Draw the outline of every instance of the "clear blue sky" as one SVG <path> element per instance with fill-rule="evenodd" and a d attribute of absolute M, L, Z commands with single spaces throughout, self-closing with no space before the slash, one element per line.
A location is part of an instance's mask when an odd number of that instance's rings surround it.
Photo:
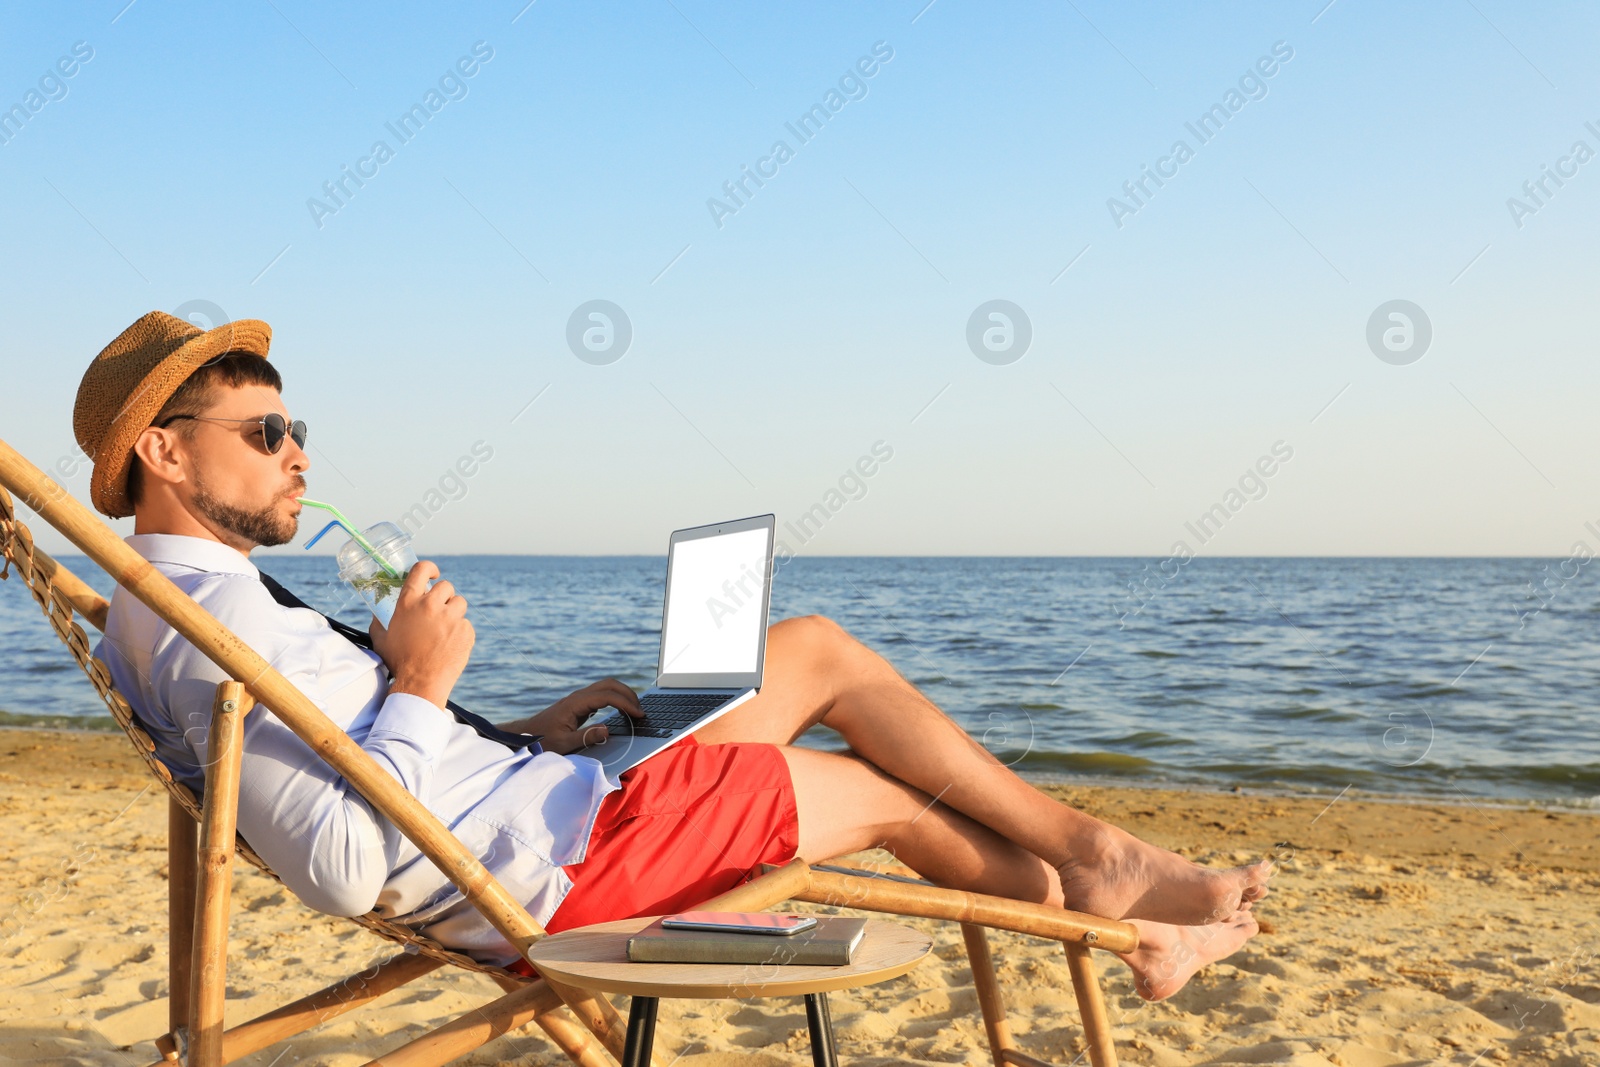
<path fill-rule="evenodd" d="M 288 407 L 312 426 L 312 492 L 366 521 L 400 517 L 482 442 L 494 453 L 417 534 L 422 552 L 660 553 L 670 528 L 771 510 L 789 522 L 820 503 L 828 517 L 801 553 L 1167 554 L 1177 539 L 1212 554 L 1565 554 L 1600 516 L 1594 342 L 1600 160 L 1572 161 L 1574 141 L 1600 152 L 1594 8 L 1484 0 L 1391 6 L 1360 0 L 1184 9 L 1091 2 L 997 6 L 954 0 L 763 7 L 676 0 L 602 7 L 561 2 L 335 7 L 290 0 L 219 5 L 119 1 L 10 10 L 0 52 L 0 107 L 23 106 L 0 151 L 6 217 L 0 435 L 43 466 L 71 456 L 70 403 L 88 360 L 141 313 L 200 301 L 271 324 Z M 1392 366 L 1368 348 L 1368 317 L 1397 298 L 1422 307 L 1434 334 L 1421 360 Z M 625 309 L 633 340 L 614 363 L 580 361 L 566 343 L 573 310 L 599 298 Z M 1033 333 L 1023 358 L 997 366 L 968 349 L 968 317 L 995 298 L 1021 307 Z M 706 202 L 758 165 L 777 172 L 720 221 Z M 1576 171 L 1517 220 L 1506 203 L 1547 166 Z M 1253 499 L 1228 492 L 1279 440 L 1293 450 Z M 307 207 L 346 166 L 372 174 L 332 215 Z M 891 451 L 853 498 L 828 492 L 878 441 Z M 805 144 L 787 128 L 844 79 L 838 108 Z M 408 142 L 387 129 L 445 78 L 437 108 Z M 1136 206 L 1121 187 L 1159 164 L 1178 173 Z M 1226 96 L 1280 42 L 1281 61 L 1228 111 Z M 1215 504 L 1229 517 L 1203 547 L 1185 526 Z M 1204 144 L 1186 126 L 1220 102 L 1228 121 Z M 47 78 L 81 41 L 94 53 L 58 82 Z M 893 56 L 857 82 L 844 77 L 877 47 Z M 479 41 L 492 57 L 448 78 Z M 86 500 L 87 466 L 61 479 Z M 1160 164 L 1181 139 L 1193 158 Z M 1114 222 L 1109 197 L 1138 209 Z"/>

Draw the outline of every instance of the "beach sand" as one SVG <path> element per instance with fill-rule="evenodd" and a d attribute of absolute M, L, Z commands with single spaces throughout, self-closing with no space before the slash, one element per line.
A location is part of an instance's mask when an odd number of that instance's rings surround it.
<path fill-rule="evenodd" d="M 1372 1067 L 1395 1064 L 1600 1064 L 1600 821 L 1587 812 L 1469 804 L 1394 804 L 1359 798 L 1068 786 L 1051 788 L 1070 802 L 1205 864 L 1226 865 L 1267 855 L 1281 863 L 1271 897 L 1258 907 L 1264 931 L 1232 959 L 1208 968 L 1170 1001 L 1147 1006 L 1134 995 L 1129 971 L 1113 957 L 1099 953 L 1121 1061 L 1128 1064 L 1248 1063 Z M 149 1039 L 166 1027 L 166 801 L 120 734 L 0 731 L 0 805 L 8 837 L 0 900 L 0 1059 L 25 1064 L 140 1065 L 158 1058 Z M 237 1023 L 357 971 L 393 949 L 353 924 L 311 913 L 255 869 L 240 865 L 236 881 L 229 956 L 227 1018 Z M 848 1063 L 989 1063 L 980 1016 L 956 926 L 918 922 L 935 936 L 935 955 L 905 978 L 831 997 L 841 1055 Z M 242 1061 L 250 1064 L 357 1065 L 499 992 L 485 977 L 446 969 L 289 1043 Z M 810 1063 L 800 1002 L 663 1002 L 655 1062 L 688 1066 Z M 1024 1051 L 1068 1065 L 1083 1051 L 1061 946 L 1018 936 L 991 934 L 1012 1027 Z M 536 1064 L 564 1062 L 534 1029 L 501 1038 L 462 1062 Z"/>

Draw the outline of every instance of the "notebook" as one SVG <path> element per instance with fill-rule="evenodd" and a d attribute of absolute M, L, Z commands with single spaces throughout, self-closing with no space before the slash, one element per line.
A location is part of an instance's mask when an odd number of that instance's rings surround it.
<path fill-rule="evenodd" d="M 742 932 L 664 929 L 659 918 L 629 939 L 626 945 L 630 962 L 649 962 L 843 966 L 850 963 L 854 951 L 863 938 L 867 921 L 863 918 L 839 917 L 819 917 L 817 926 L 809 930 L 786 936 Z"/>

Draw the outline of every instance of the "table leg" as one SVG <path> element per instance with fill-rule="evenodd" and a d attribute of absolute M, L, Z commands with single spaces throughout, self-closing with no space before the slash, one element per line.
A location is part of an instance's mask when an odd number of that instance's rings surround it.
<path fill-rule="evenodd" d="M 831 1018 L 826 993 L 806 994 L 805 999 L 814 1067 L 837 1067 L 838 1063 L 834 1042 Z"/>
<path fill-rule="evenodd" d="M 622 1067 L 650 1067 L 659 998 L 634 996 L 630 998 L 630 1011 Z"/>

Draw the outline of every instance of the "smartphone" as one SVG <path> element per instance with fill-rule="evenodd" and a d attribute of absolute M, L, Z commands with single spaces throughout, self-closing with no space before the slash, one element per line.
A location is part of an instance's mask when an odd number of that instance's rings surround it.
<path fill-rule="evenodd" d="M 663 917 L 662 928 L 721 931 L 775 935 L 790 935 L 816 927 L 817 921 L 814 917 L 763 913 L 691 911 Z"/>

